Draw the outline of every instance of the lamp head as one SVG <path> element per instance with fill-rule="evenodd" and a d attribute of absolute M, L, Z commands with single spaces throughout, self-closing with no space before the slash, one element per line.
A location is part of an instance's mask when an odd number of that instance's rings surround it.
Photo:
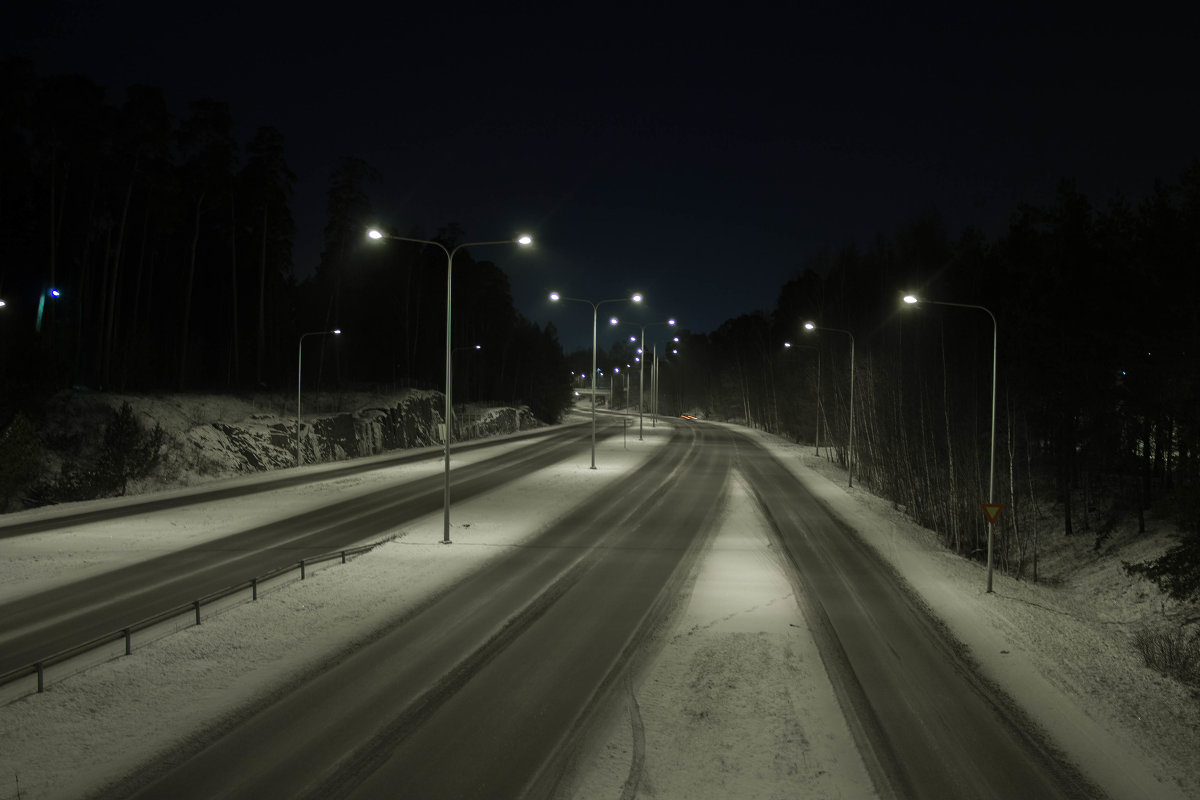
<path fill-rule="evenodd" d="M 557 302 L 560 298 L 559 293 L 555 292 L 551 292 L 549 295 L 549 300 Z"/>
<path fill-rule="evenodd" d="M 915 304 L 919 302 L 918 298 L 912 294 L 906 294 L 903 298 L 903 302 L 910 305 Z"/>
<path fill-rule="evenodd" d="M 790 342 L 785 341 L 782 346 L 786 349 L 790 349 L 792 345 L 791 344 Z"/>
<path fill-rule="evenodd" d="M 643 296 L 639 293 L 635 293 L 631 298 L 632 302 L 639 303 L 643 301 Z"/>
<path fill-rule="evenodd" d="M 531 235 L 523 234 L 519 236 L 514 240 L 519 245 L 526 246 L 531 245 L 533 240 Z"/>
<path fill-rule="evenodd" d="M 809 322 L 804 322 L 804 328 L 809 331 L 812 331 L 816 329 L 815 323 Z"/>
<path fill-rule="evenodd" d="M 610 325 L 614 325 L 618 324 L 618 320 L 615 316 L 610 318 Z"/>
<path fill-rule="evenodd" d="M 331 333 L 335 335 L 340 335 L 342 331 L 340 330 L 342 329 L 335 329 L 331 330 Z"/>
<path fill-rule="evenodd" d="M 671 326 L 673 326 L 676 324 L 676 320 L 673 318 L 671 318 L 667 320 L 667 324 Z"/>
<path fill-rule="evenodd" d="M 372 228 L 367 231 L 367 237 L 374 240 L 378 240 L 383 238 L 383 234 L 377 229 Z"/>

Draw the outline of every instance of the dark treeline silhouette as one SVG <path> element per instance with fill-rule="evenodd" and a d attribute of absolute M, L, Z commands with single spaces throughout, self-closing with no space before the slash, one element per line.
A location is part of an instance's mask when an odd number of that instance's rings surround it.
<path fill-rule="evenodd" d="M 5 425 L 17 409 L 29 409 L 47 394 L 72 386 L 105 391 L 283 390 L 295 386 L 299 338 L 303 333 L 341 328 L 343 335 L 304 341 L 304 381 L 345 388 L 440 387 L 444 380 L 445 259 L 437 248 L 368 246 L 364 228 L 371 218 L 372 167 L 356 159 L 344 158 L 329 178 L 324 248 L 317 274 L 298 282 L 293 272 L 291 195 L 295 178 L 286 161 L 284 133 L 262 127 L 242 146 L 228 104 L 209 99 L 194 101 L 178 119 L 159 88 L 132 85 L 119 105 L 108 102 L 105 89 L 80 76 L 39 76 L 29 61 L 0 61 L 0 300 L 0 367 L 5 377 L 0 419 Z M 541 329 L 515 313 L 505 274 L 492 262 L 475 262 L 465 250 L 455 260 L 456 346 L 480 343 L 484 350 L 455 353 L 456 401 L 482 400 L 526 404 L 543 419 L 557 419 L 569 397 L 566 364 L 553 328 Z M 451 224 L 435 236 L 451 246 L 464 234 Z"/>
<path fill-rule="evenodd" d="M 1186 533 L 1179 547 L 1141 570 L 1180 597 L 1200 593 L 1200 302 L 1200 168 L 1199 161 L 1170 184 L 1157 184 L 1137 205 L 1118 200 L 1099 210 L 1068 181 L 1048 207 L 1021 207 L 994 242 L 970 229 L 953 238 L 932 213 L 888 237 L 814 256 L 782 287 L 774 309 L 731 319 L 709 335 L 680 331 L 679 355 L 668 354 L 662 330 L 657 395 L 662 414 L 705 412 L 817 445 L 843 464 L 853 462 L 855 479 L 887 497 L 965 556 L 981 559 L 987 532 L 980 504 L 987 499 L 991 411 L 992 321 L 979 309 L 900 302 L 904 291 L 931 300 L 986 307 L 999 321 L 995 499 L 1006 506 L 997 525 L 999 566 L 1018 576 L 1037 575 L 1036 519 L 1055 513 L 1065 535 L 1090 534 L 1099 549 L 1118 521 L 1155 513 L 1176 520 Z M 295 384 L 299 336 L 338 327 L 346 333 L 305 341 L 304 381 L 329 387 L 440 387 L 444 378 L 445 253 L 434 246 L 365 239 L 374 169 L 359 159 L 345 158 L 329 177 L 324 245 L 317 273 L 301 282 L 293 276 L 291 194 L 295 178 L 286 162 L 284 133 L 264 126 L 242 146 L 227 104 L 198 99 L 177 119 L 159 88 L 133 85 L 114 106 L 102 88 L 79 76 L 38 76 L 30 62 L 0 61 L 0 300 L 1 426 L 51 393 L 72 386 L 114 391 L 287 389 Z M 538 327 L 515 312 L 505 272 L 465 250 L 455 258 L 454 371 L 457 398 L 528 404 L 542 419 L 556 419 L 569 401 L 571 374 L 591 367 L 565 359 L 554 326 Z M 428 236 L 418 229 L 391 232 L 453 246 L 468 237 L 452 223 Z M 599 366 L 633 363 L 633 350 L 619 337 Z M 850 455 L 850 356 L 854 346 L 854 453 Z M 617 382 L 625 401 L 636 400 L 636 376 Z"/>
<path fill-rule="evenodd" d="M 855 349 L 853 477 L 903 508 L 917 521 L 938 531 L 947 545 L 967 557 L 984 558 L 987 529 L 980 503 L 988 501 L 993 323 L 985 310 L 901 302 L 906 291 L 925 299 L 983 307 L 998 319 L 995 500 L 1006 505 L 997 525 L 997 564 L 1014 575 L 1037 577 L 1035 519 L 1055 515 L 1063 535 L 1093 535 L 1098 550 L 1120 520 L 1136 520 L 1142 530 L 1149 510 L 1180 525 L 1185 537 L 1165 558 L 1137 568 L 1179 597 L 1200 595 L 1200 183 L 1200 161 L 1172 184 L 1159 184 L 1135 207 L 1121 200 L 1099 210 L 1069 182 L 1063 182 L 1052 206 L 1018 208 L 1007 231 L 992 242 L 971 229 L 953 239 L 932 213 L 889 238 L 880 236 L 865 249 L 851 246 L 815 257 L 780 292 L 775 309 L 730 320 L 709 336 L 688 335 L 670 369 L 661 370 L 660 407 L 663 413 L 708 413 L 821 446 L 842 464 L 849 464 L 851 335 Z M 805 331 L 807 319 L 822 329 Z"/>

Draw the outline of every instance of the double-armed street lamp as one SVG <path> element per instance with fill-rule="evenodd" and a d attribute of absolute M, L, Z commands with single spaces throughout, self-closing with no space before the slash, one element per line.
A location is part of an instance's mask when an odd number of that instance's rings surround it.
<path fill-rule="evenodd" d="M 985 307 L 978 305 L 921 299 L 912 294 L 908 294 L 903 297 L 903 302 L 908 305 L 927 304 L 974 309 L 986 312 L 993 323 L 993 350 L 991 400 L 991 422 L 988 497 L 988 506 L 994 506 L 994 485 L 996 413 L 997 358 L 998 338 L 998 323 L 993 313 Z M 986 593 L 993 593 L 993 533 L 994 523 L 989 522 L 988 527 L 987 554 L 987 578 Z"/>
<path fill-rule="evenodd" d="M 596 469 L 595 457 L 596 445 L 596 395 L 597 387 L 596 383 L 597 365 L 597 323 L 599 306 L 607 303 L 626 302 L 640 303 L 643 299 L 641 293 L 636 293 L 628 298 L 618 298 L 592 302 L 594 301 L 560 295 L 558 292 L 550 292 L 549 299 L 554 302 L 562 300 L 584 303 L 593 307 L 593 337 L 591 379 L 591 401 L 592 423 L 591 452 L 591 469 Z M 615 325 L 618 321 L 614 318 L 610 322 Z"/>
<path fill-rule="evenodd" d="M 853 334 L 848 330 L 818 326 L 811 322 L 804 322 L 805 331 L 828 331 L 846 334 L 850 339 L 850 401 L 849 424 L 848 463 L 848 486 L 853 487 L 854 445 L 854 396 L 855 374 L 855 343 Z"/>
<path fill-rule="evenodd" d="M 302 460 L 300 434 L 301 406 L 302 349 L 303 339 L 308 336 L 339 335 L 343 332 L 339 328 L 326 331 L 317 331 L 304 333 L 299 337 L 298 350 L 297 385 L 296 437 L 296 466 L 301 466 Z"/>
<path fill-rule="evenodd" d="M 462 243 L 449 250 L 442 242 L 386 234 L 376 229 L 369 229 L 366 235 L 373 240 L 388 239 L 436 246 L 441 249 L 447 258 L 446 309 L 445 320 L 445 395 L 444 474 L 444 534 L 442 543 L 450 544 L 450 448 L 452 424 L 452 349 L 451 340 L 452 284 L 453 260 L 458 251 L 467 247 L 506 244 L 517 244 L 528 247 L 532 242 L 532 237 L 528 235 L 521 235 L 514 239 Z"/>

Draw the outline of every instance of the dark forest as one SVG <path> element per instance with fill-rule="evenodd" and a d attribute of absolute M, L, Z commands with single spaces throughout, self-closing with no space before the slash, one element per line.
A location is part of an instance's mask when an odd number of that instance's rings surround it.
<path fill-rule="evenodd" d="M 1148 177 L 1144 198 L 1095 201 L 1064 179 L 1053 204 L 1015 208 L 1007 230 L 992 239 L 972 230 L 951 234 L 933 213 L 864 245 L 844 246 L 801 261 L 771 309 L 729 320 L 711 334 L 681 332 L 677 350 L 658 364 L 659 411 L 734 420 L 816 446 L 852 470 L 852 478 L 902 507 L 964 557 L 982 558 L 991 445 L 993 334 L 996 344 L 994 500 L 1006 506 L 996 525 L 998 567 L 1017 576 L 1037 577 L 1036 514 L 1055 513 L 1063 535 L 1095 537 L 1097 550 L 1117 523 L 1154 513 L 1175 519 L 1183 533 L 1180 544 L 1156 562 L 1134 566 L 1177 597 L 1200 596 L 1200 174 L 1200 160 L 1180 176 Z M 306 341 L 304 382 L 327 387 L 437 388 L 444 372 L 445 256 L 439 248 L 366 241 L 374 169 L 361 160 L 346 157 L 329 177 L 324 247 L 317 272 L 298 281 L 292 259 L 291 174 L 282 131 L 262 127 L 243 144 L 226 103 L 199 99 L 177 118 L 157 87 L 131 86 L 118 106 L 107 101 L 105 89 L 80 76 L 39 76 L 28 61 L 0 62 L 0 367 L 4 373 L 0 428 L 7 429 L 19 412 L 35 420 L 40 400 L 66 388 L 124 392 L 284 390 L 295 382 L 299 336 L 339 328 L 345 334 Z M 504 270 L 465 251 L 455 260 L 455 398 L 525 404 L 546 421 L 557 420 L 570 402 L 569 365 L 553 327 L 540 328 L 516 312 Z M 455 246 L 470 235 L 451 222 L 436 231 L 394 231 Z M 603 369 L 633 361 L 627 342 L 599 357 Z M 908 291 L 925 300 L 980 308 L 901 302 Z M 668 333 L 655 328 L 660 354 Z"/>

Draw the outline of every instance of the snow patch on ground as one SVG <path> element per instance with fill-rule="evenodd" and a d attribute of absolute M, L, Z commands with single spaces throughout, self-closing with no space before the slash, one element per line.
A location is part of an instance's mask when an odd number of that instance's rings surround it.
<path fill-rule="evenodd" d="M 392 532 L 401 537 L 344 566 L 332 566 L 193 627 L 0 708 L 0 797 L 15 794 L 12 776 L 19 776 L 22 798 L 80 797 L 185 742 L 201 730 L 334 656 L 445 585 L 527 539 L 575 504 L 638 466 L 671 432 L 646 425 L 646 441 L 611 439 L 599 443 L 595 472 L 585 458 L 526 476 L 500 493 L 454 504 L 454 546 L 441 546 L 441 512 Z M 941 550 L 934 536 L 861 488 L 845 489 L 845 472 L 798 446 L 764 434 L 765 442 L 795 474 L 894 566 L 965 644 L 986 675 L 1009 693 L 1092 779 L 1115 798 L 1200 798 L 1200 705 L 1195 692 L 1146 668 L 1128 643 L 1133 629 L 1163 608 L 1154 588 L 1098 563 L 1050 586 L 996 576 L 995 594 L 985 594 L 984 568 Z M 779 565 L 770 557 L 745 492 L 734 482 L 724 523 L 698 566 L 693 587 L 630 683 L 643 723 L 645 760 L 640 791 L 644 797 L 870 797 L 871 788 L 823 669 Z M 99 525 L 0 541 L 0 599 L 234 530 L 271 517 L 280 505 L 319 500 L 311 493 L 368 491 L 440 466 L 394 467 L 327 487 L 272 491 L 252 498 L 151 515 L 132 524 Z M 575 774 L 577 797 L 617 797 L 629 773 L 634 740 L 628 705 L 613 710 Z"/>
<path fill-rule="evenodd" d="M 984 675 L 1010 695 L 1088 777 L 1116 799 L 1200 797 L 1200 693 L 1147 668 L 1131 645 L 1132 630 L 1167 601 L 1141 602 L 1158 591 L 1140 579 L 1123 575 L 1118 561 L 1110 558 L 1098 579 L 1096 567 L 1073 580 L 1049 587 L 995 573 L 992 594 L 986 594 L 986 567 L 945 552 L 932 532 L 914 525 L 888 502 L 859 488 L 847 489 L 844 471 L 798 447 L 773 438 L 777 454 L 805 484 L 897 570 L 933 612 L 969 650 Z M 1140 605 L 1130 605 L 1128 597 L 1139 598 Z M 1114 617 L 1124 618 L 1124 625 L 1113 624 Z"/>
<path fill-rule="evenodd" d="M 303 582 L 294 581 L 204 622 L 47 687 L 47 691 L 0 707 L 0 797 L 15 795 L 13 776 L 18 776 L 22 798 L 78 798 L 119 780 L 142 763 L 171 752 L 204 730 L 332 658 L 432 595 L 507 550 L 518 547 L 593 492 L 600 492 L 637 467 L 669 438 L 669 429 L 647 430 L 644 442 L 605 440 L 597 444 L 597 470 L 590 469 L 587 455 L 525 476 L 501 490 L 452 505 L 452 546 L 440 544 L 444 528 L 441 510 L 390 532 L 400 537 L 347 564 L 322 567 Z M 147 540 L 116 522 L 20 537 L 27 568 L 41 573 L 26 584 L 44 586 L 66 577 L 120 564 L 117 554 L 128 545 L 130 560 L 145 556 Z M 208 522 L 194 529 L 190 544 L 275 517 L 280 507 L 293 508 L 313 486 L 262 493 L 234 502 L 207 503 L 188 510 Z M 440 471 L 440 460 L 382 470 L 356 477 L 356 491 L 371 491 L 426 470 Z M 510 443 L 453 455 L 452 466 L 522 445 Z M 147 515 L 148 525 L 168 526 L 181 509 Z M 12 539 L 0 540 L 0 565 L 8 565 Z M 0 581 L 20 574 L 11 568 Z M 75 547 L 91 548 L 79 556 Z"/>
<path fill-rule="evenodd" d="M 841 711 L 816 646 L 799 609 L 784 568 L 768 540 L 765 523 L 744 483 L 735 479 L 730 487 L 728 504 L 718 530 L 698 564 L 691 590 L 646 657 L 621 704 L 604 716 L 573 778 L 570 795 L 578 800 L 620 797 L 626 782 L 636 780 L 639 798 L 705 798 L 876 797 L 872 784 Z M 634 729 L 641 723 L 645 754 L 640 771 L 630 778 L 630 767 L 641 755 Z"/>

